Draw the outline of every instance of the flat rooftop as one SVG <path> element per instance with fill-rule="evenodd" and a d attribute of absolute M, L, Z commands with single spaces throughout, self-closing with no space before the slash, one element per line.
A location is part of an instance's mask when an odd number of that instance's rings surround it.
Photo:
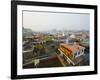
<path fill-rule="evenodd" d="M 55 67 L 63 67 L 62 63 L 60 61 L 57 56 L 53 57 L 52 57 L 45 60 L 40 60 L 40 62 L 38 66 L 36 67 L 38 68 L 42 68 Z M 31 63 L 22 67 L 25 69 L 32 68 L 35 68 L 34 63 Z"/>

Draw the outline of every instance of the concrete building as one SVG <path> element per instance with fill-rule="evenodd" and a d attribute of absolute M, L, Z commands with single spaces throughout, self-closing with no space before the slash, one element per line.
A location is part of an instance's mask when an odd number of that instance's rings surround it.
<path fill-rule="evenodd" d="M 75 65 L 79 64 L 82 60 L 81 56 L 82 57 L 83 54 L 84 56 L 84 52 L 85 48 L 79 45 L 75 44 L 60 44 L 60 46 L 58 50 L 59 50 L 60 54 L 59 55 L 61 59 L 65 59 L 63 60 L 66 66 L 67 65 L 71 65 L 69 64 L 74 65 Z"/>

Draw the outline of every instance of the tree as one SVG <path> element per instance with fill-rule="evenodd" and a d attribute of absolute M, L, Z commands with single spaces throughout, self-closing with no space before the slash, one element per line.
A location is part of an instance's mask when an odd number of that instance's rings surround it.
<path fill-rule="evenodd" d="M 46 48 L 43 44 L 39 44 L 35 46 L 34 49 L 33 53 L 37 54 L 35 55 L 37 56 L 42 55 L 46 53 Z"/>

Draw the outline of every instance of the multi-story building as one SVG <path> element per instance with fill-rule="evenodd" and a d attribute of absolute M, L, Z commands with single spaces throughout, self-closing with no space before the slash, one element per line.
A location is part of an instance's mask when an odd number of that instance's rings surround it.
<path fill-rule="evenodd" d="M 75 44 L 67 44 L 63 43 L 65 44 L 60 44 L 60 45 L 59 49 L 58 49 L 60 53 L 59 54 L 60 57 L 58 58 L 62 58 L 60 59 L 64 61 L 62 62 L 66 65 L 64 66 L 69 65 L 76 65 L 80 64 L 80 63 L 82 60 L 82 55 L 84 55 L 84 52 L 85 48 L 79 45 Z"/>

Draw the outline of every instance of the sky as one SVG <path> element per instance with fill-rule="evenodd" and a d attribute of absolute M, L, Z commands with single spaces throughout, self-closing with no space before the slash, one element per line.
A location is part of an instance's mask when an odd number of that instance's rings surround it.
<path fill-rule="evenodd" d="M 49 12 L 39 12 L 29 11 L 31 12 L 27 11 L 23 11 L 23 27 L 26 28 L 32 29 L 34 31 L 48 31 L 56 29 L 57 30 L 89 30 L 90 24 L 90 16 L 89 14 L 75 13 L 66 13 L 68 12 L 64 13 L 61 13 L 57 12 L 59 13 Z"/>

